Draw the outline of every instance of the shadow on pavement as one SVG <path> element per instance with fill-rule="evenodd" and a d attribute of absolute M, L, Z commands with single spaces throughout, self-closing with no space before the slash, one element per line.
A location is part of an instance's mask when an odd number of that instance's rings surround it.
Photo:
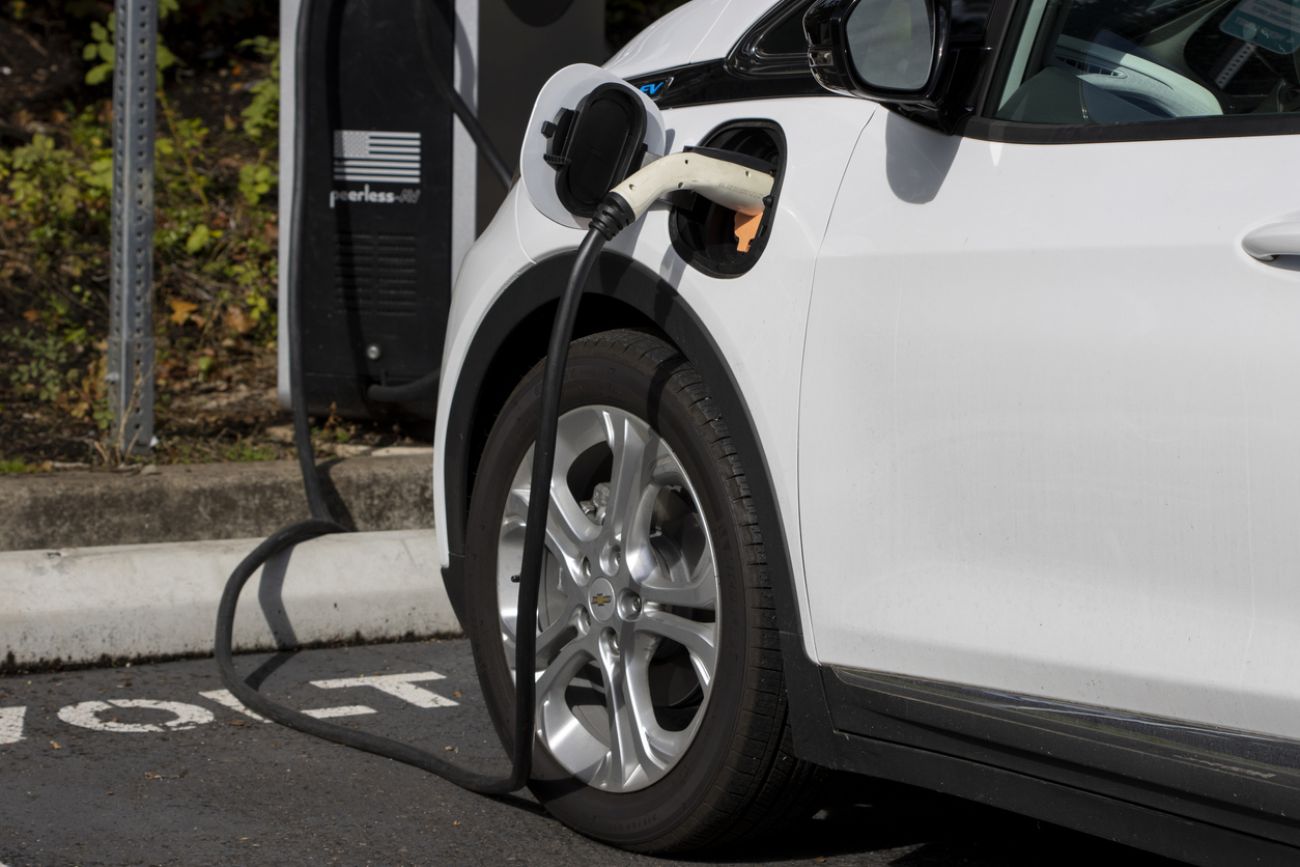
<path fill-rule="evenodd" d="M 850 796 L 837 795 L 837 803 L 807 819 L 792 823 L 771 837 L 730 850 L 721 863 L 814 861 L 838 856 L 876 854 L 871 863 L 913 867 L 935 865 L 973 867 L 1037 867 L 1046 864 L 1063 867 L 1116 863 L 1145 867 L 1176 867 L 1176 862 L 1025 817 L 946 796 L 857 778 L 856 785 L 871 788 L 871 803 L 860 803 Z M 853 777 L 839 782 L 840 787 L 855 785 Z"/>

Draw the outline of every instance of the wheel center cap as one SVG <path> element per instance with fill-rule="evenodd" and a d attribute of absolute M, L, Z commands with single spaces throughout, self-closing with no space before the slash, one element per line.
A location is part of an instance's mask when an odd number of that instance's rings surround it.
<path fill-rule="evenodd" d="M 604 578 L 599 578 L 591 583 L 588 590 L 588 606 L 593 617 L 599 621 L 605 622 L 614 617 L 616 610 L 614 589 L 610 581 Z"/>

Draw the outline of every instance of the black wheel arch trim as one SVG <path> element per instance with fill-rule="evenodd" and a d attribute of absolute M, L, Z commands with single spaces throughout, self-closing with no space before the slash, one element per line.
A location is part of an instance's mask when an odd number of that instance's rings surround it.
<path fill-rule="evenodd" d="M 701 319 L 670 285 L 643 265 L 615 252 L 605 251 L 596 266 L 583 299 L 602 298 L 631 310 L 670 340 L 704 376 L 726 419 L 744 465 L 761 528 L 772 582 L 795 747 L 801 755 L 821 752 L 811 740 L 832 735 L 829 710 L 818 666 L 805 654 L 793 568 L 770 471 L 751 415 L 732 370 Z M 571 251 L 544 259 L 515 278 L 487 312 L 475 334 L 458 376 L 445 426 L 444 467 L 445 528 L 451 563 L 443 572 L 444 583 L 458 617 L 462 614 L 466 521 L 472 484 L 470 476 L 482 447 L 474 429 L 482 424 L 481 412 L 495 413 L 499 407 L 481 407 L 479 397 L 495 360 L 513 349 L 509 345 L 517 327 L 556 304 L 575 257 Z M 615 321 L 608 327 L 622 327 L 628 323 Z M 527 359 L 528 367 L 541 358 Z"/>

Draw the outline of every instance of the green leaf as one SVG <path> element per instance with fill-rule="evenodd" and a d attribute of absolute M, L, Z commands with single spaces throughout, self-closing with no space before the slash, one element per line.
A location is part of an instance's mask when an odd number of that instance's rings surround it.
<path fill-rule="evenodd" d="M 87 84 L 94 85 L 102 83 L 109 77 L 112 72 L 113 68 L 111 64 L 106 63 L 95 66 L 87 72 L 85 79 Z"/>
<path fill-rule="evenodd" d="M 246 201 L 251 205 L 257 205 L 260 201 L 271 189 L 274 178 L 272 171 L 268 166 L 261 164 L 246 164 L 240 168 L 239 188 Z"/>
<path fill-rule="evenodd" d="M 190 234 L 185 243 L 185 248 L 188 253 L 192 254 L 196 254 L 206 248 L 211 240 L 211 232 L 205 224 L 198 224 Z"/>

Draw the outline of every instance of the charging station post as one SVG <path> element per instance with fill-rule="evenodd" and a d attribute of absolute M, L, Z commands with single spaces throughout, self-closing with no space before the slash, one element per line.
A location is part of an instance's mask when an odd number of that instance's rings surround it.
<path fill-rule="evenodd" d="M 111 246 L 110 320 L 107 380 L 114 446 L 124 454 L 151 450 L 154 436 L 154 387 L 153 286 L 154 172 L 157 0 L 115 0 L 116 30 L 113 90 L 113 170 Z"/>

